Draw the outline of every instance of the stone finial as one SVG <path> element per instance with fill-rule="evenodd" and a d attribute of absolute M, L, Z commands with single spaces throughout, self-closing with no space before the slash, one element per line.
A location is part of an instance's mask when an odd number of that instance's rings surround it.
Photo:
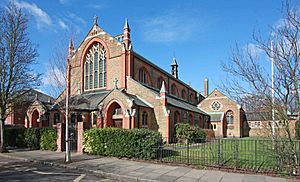
<path fill-rule="evenodd" d="M 73 44 L 72 37 L 70 37 L 69 48 L 74 48 Z"/>
<path fill-rule="evenodd" d="M 160 91 L 160 93 L 166 93 L 166 91 L 165 82 L 163 80 L 162 85 Z"/>
<path fill-rule="evenodd" d="M 36 100 L 40 99 L 38 97 L 38 93 L 36 93 L 35 97 L 35 101 Z"/>
<path fill-rule="evenodd" d="M 130 30 L 129 23 L 128 22 L 128 18 L 126 16 L 124 27 L 124 29 L 126 29 Z"/>
<path fill-rule="evenodd" d="M 177 62 L 175 57 L 174 56 L 171 64 L 171 66 L 178 66 Z"/>
<path fill-rule="evenodd" d="M 97 22 L 98 18 L 99 17 L 95 15 L 93 19 L 93 25 L 98 25 Z"/>
<path fill-rule="evenodd" d="M 113 80 L 114 84 L 114 89 L 118 89 L 118 79 L 116 77 L 114 81 Z"/>

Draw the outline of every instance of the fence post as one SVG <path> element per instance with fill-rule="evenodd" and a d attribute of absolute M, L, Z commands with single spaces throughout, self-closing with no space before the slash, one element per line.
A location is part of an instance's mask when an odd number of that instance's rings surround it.
<path fill-rule="evenodd" d="M 187 164 L 189 165 L 190 164 L 189 153 L 189 139 L 187 139 Z"/>
<path fill-rule="evenodd" d="M 255 143 L 254 144 L 255 146 L 254 147 L 255 157 L 254 164 L 255 162 L 254 166 L 256 166 L 257 162 L 257 141 L 255 138 Z"/>
<path fill-rule="evenodd" d="M 162 163 L 163 155 L 163 139 L 161 139 L 159 145 L 160 159 L 159 159 Z"/>
<path fill-rule="evenodd" d="M 221 155 L 220 157 L 221 153 L 221 139 L 218 139 L 219 143 L 218 141 L 218 164 L 220 167 L 220 159 Z"/>
<path fill-rule="evenodd" d="M 238 162 L 239 164 L 238 155 L 238 144 L 239 146 L 238 141 L 237 139 L 234 139 L 235 143 L 235 153 L 234 151 L 235 155 L 235 167 L 236 169 L 240 166 L 239 165 Z"/>

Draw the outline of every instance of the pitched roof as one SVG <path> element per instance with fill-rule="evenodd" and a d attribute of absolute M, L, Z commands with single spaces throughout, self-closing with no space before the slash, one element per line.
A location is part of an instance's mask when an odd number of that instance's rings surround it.
<path fill-rule="evenodd" d="M 74 110 L 96 110 L 98 107 L 98 105 L 105 97 L 110 91 L 102 90 L 98 90 L 100 91 L 87 92 L 74 96 L 70 97 L 69 100 L 69 107 Z M 65 99 L 62 100 L 62 101 L 52 107 L 53 110 L 58 109 L 61 107 L 65 107 Z"/>
<path fill-rule="evenodd" d="M 210 118 L 211 121 L 214 122 L 218 122 L 223 121 L 224 115 L 224 113 L 222 112 L 210 112 L 206 113 L 209 114 Z"/>
<path fill-rule="evenodd" d="M 186 102 L 180 100 L 170 96 L 167 96 L 167 103 L 173 106 L 181 108 L 187 110 L 192 111 L 198 113 L 207 115 L 207 113 L 206 113 L 200 109 L 196 106 Z"/>

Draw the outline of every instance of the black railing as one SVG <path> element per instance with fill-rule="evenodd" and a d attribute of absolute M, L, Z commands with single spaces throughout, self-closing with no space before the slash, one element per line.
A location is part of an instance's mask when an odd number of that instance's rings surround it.
<path fill-rule="evenodd" d="M 244 139 L 236 138 L 226 139 L 203 139 L 183 140 L 171 139 L 162 141 L 155 147 L 156 153 L 155 159 L 162 162 L 181 163 L 190 165 L 211 167 L 236 169 L 256 172 L 299 175 L 300 149 L 300 141 L 298 140 L 290 141 L 286 139 L 260 139 L 246 138 Z"/>

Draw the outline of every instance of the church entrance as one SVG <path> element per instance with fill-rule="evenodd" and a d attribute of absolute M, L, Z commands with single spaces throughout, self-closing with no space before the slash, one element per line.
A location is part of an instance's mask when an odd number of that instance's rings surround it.
<path fill-rule="evenodd" d="M 39 127 L 39 118 L 40 120 L 39 115 L 39 113 L 36 109 L 32 114 L 31 120 L 31 124 L 33 124 L 30 126 L 35 127 Z"/>
<path fill-rule="evenodd" d="M 117 102 L 113 102 L 109 107 L 107 111 L 107 127 L 111 127 L 122 128 L 123 126 L 123 112 L 121 107 Z"/>

